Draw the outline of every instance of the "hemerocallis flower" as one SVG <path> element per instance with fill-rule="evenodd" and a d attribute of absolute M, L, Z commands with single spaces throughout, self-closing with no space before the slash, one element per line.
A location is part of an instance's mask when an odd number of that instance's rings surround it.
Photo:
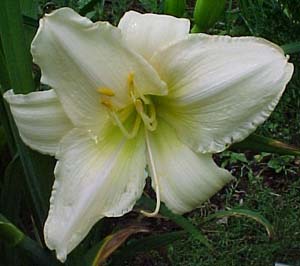
<path fill-rule="evenodd" d="M 87 234 L 93 225 L 101 218 L 121 216 L 131 210 L 143 191 L 146 177 L 145 172 L 147 166 L 158 201 L 154 213 L 143 211 L 145 215 L 152 216 L 158 212 L 160 200 L 175 213 L 184 213 L 198 207 L 231 179 L 230 173 L 216 166 L 212 158 L 212 153 L 221 152 L 232 143 L 243 140 L 267 118 L 275 107 L 293 73 L 293 65 L 289 63 L 279 47 L 263 39 L 251 37 L 232 38 L 227 36 L 211 36 L 203 34 L 189 34 L 189 21 L 164 15 L 142 14 L 132 11 L 126 13 L 116 28 L 106 22 L 93 23 L 88 19 L 80 16 L 68 8 L 62 8 L 44 16 L 32 44 L 31 50 L 34 62 L 40 66 L 42 73 L 41 82 L 50 86 L 51 90 L 34 92 L 27 95 L 16 95 L 10 90 L 4 95 L 10 106 L 23 141 L 33 149 L 45 154 L 54 155 L 58 161 L 55 168 L 55 178 L 48 217 L 44 229 L 45 240 L 48 248 L 56 250 L 58 259 L 64 261 L 68 253 L 72 251 Z"/>

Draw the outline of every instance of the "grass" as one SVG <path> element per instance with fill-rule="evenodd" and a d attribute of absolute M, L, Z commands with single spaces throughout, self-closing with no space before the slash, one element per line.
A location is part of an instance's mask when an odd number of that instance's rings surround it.
<path fill-rule="evenodd" d="M 215 247 L 215 253 L 213 254 L 204 248 L 197 245 L 189 240 L 174 244 L 173 265 L 273 265 L 275 261 L 289 263 L 292 265 L 300 265 L 299 247 L 300 235 L 300 225 L 299 221 L 300 209 L 300 200 L 299 195 L 300 181 L 296 173 L 284 175 L 283 172 L 279 174 L 265 167 L 265 163 L 260 163 L 254 173 L 252 169 L 258 166 L 255 159 L 250 162 L 250 167 L 247 164 L 240 162 L 230 166 L 240 168 L 249 167 L 239 178 L 220 195 L 216 197 L 219 201 L 223 198 L 224 205 L 221 208 L 243 207 L 244 208 L 258 211 L 266 217 L 274 227 L 275 233 L 274 239 L 268 239 L 265 229 L 254 221 L 244 218 L 232 218 L 211 222 L 207 225 L 201 227 L 204 232 L 206 231 Z M 197 211 L 191 217 L 195 224 L 201 224 L 202 218 Z M 215 208 L 220 208 L 218 202 L 217 203 Z M 211 202 L 214 206 L 214 197 Z M 263 171 L 264 167 L 267 171 Z"/>
<path fill-rule="evenodd" d="M 202 266 L 253 265 L 258 266 L 272 265 L 276 262 L 283 262 L 295 266 L 300 265 L 300 225 L 299 221 L 300 211 L 300 200 L 299 159 L 290 156 L 288 163 L 286 157 L 267 154 L 256 156 L 252 154 L 242 155 L 227 151 L 218 157 L 218 162 L 226 164 L 226 168 L 231 169 L 237 179 L 215 196 L 200 209 L 187 215 L 190 221 L 205 233 L 214 247 L 212 251 L 190 238 L 180 240 L 154 253 L 141 254 L 126 264 L 131 266 L 146 265 Z M 214 211 L 238 207 L 257 211 L 268 219 L 274 228 L 275 234 L 270 240 L 264 227 L 251 219 L 234 217 L 213 220 L 208 223 L 203 224 L 203 218 Z M 269 162 L 278 162 L 285 161 L 285 168 L 283 169 L 269 167 Z"/>

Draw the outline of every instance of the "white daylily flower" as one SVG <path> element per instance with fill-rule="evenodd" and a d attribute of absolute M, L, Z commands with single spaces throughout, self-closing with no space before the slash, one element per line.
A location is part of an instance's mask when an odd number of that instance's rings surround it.
<path fill-rule="evenodd" d="M 41 19 L 40 26 L 32 44 L 32 53 L 34 60 L 42 69 L 42 82 L 51 86 L 52 90 L 21 95 L 9 91 L 4 95 L 10 105 L 23 141 L 32 148 L 46 154 L 55 155 L 58 160 L 55 170 L 55 181 L 50 202 L 51 206 L 44 230 L 46 243 L 49 248 L 56 250 L 58 259 L 64 261 L 68 253 L 76 247 L 97 221 L 103 217 L 120 216 L 130 211 L 142 193 L 146 178 L 144 172 L 147 164 L 152 177 L 157 196 L 157 207 L 154 213 L 144 213 L 150 216 L 158 212 L 160 199 L 175 213 L 184 213 L 197 207 L 215 193 L 231 179 L 231 175 L 223 169 L 217 167 L 213 161 L 211 154 L 223 150 L 232 143 L 243 139 L 268 117 L 276 105 L 292 75 L 293 68 L 279 47 L 265 40 L 251 37 L 234 38 L 201 34 L 189 35 L 189 21 L 168 16 L 149 14 L 142 15 L 132 11 L 125 14 L 117 28 L 105 22 L 93 23 L 68 8 L 62 8 Z"/>

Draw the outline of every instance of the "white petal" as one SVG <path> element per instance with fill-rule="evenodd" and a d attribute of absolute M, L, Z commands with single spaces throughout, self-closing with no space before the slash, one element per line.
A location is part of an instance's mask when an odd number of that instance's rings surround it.
<path fill-rule="evenodd" d="M 190 26 L 189 20 L 181 18 L 177 18 L 170 16 L 166 15 L 146 14 L 141 14 L 137 12 L 133 11 L 129 11 L 122 17 L 120 21 L 118 26 L 122 31 L 125 40 L 130 48 L 135 51 L 142 55 L 147 59 L 150 59 L 154 52 L 162 48 L 187 37 L 189 32 Z"/>
<path fill-rule="evenodd" d="M 58 99 L 56 94 L 53 90 L 33 92 L 26 95 L 14 94 L 12 90 L 8 90 L 4 95 L 5 100 L 10 104 L 10 108 L 19 131 L 22 140 L 31 148 L 45 154 L 55 155 L 55 154 L 58 149 L 59 143 L 63 136 L 73 128 L 73 125 L 65 113 Z"/>
<path fill-rule="evenodd" d="M 59 260 L 64 261 L 68 253 L 73 250 L 86 235 L 94 224 L 100 219 L 105 216 L 120 216 L 130 211 L 135 203 L 142 193 L 145 182 L 145 167 L 146 163 L 144 139 L 142 133 L 132 140 L 125 139 L 118 129 L 115 127 L 99 137 L 98 141 L 90 136 L 86 131 L 75 129 L 62 140 L 60 151 L 57 156 L 59 160 L 55 169 L 55 177 L 56 177 L 50 202 L 50 209 L 44 230 L 46 244 L 51 249 L 55 249 Z"/>
<path fill-rule="evenodd" d="M 190 211 L 198 207 L 224 186 L 232 178 L 229 172 L 216 166 L 212 159 L 211 154 L 197 154 L 179 140 L 171 127 L 166 124 L 163 120 L 159 120 L 159 126 L 155 132 L 151 134 L 150 141 L 159 181 L 161 199 L 165 203 L 168 208 L 177 213 L 182 213 Z"/>
<path fill-rule="evenodd" d="M 200 34 L 189 38 L 166 49 L 153 58 L 153 62 L 161 76 L 163 80 L 167 82 L 170 94 L 162 99 L 158 113 L 176 128 L 178 134 L 181 139 L 196 151 L 207 152 L 220 152 L 233 142 L 241 141 L 255 130 L 257 126 L 265 121 L 277 104 L 293 72 L 293 65 L 288 63 L 281 49 L 277 46 L 263 39 L 249 37 L 233 38 L 226 36 L 211 36 Z"/>
<path fill-rule="evenodd" d="M 99 94 L 95 91 L 100 87 L 105 87 L 114 91 L 115 96 L 110 99 L 117 107 L 121 108 L 128 104 L 130 99 L 127 86 L 129 73 L 134 73 L 136 87 L 144 93 L 149 94 L 163 94 L 167 93 L 165 85 L 159 78 L 157 74 L 151 66 L 140 56 L 132 52 L 123 44 L 120 30 L 105 22 L 92 23 L 89 19 L 82 17 L 69 8 L 62 8 L 44 16 L 40 21 L 40 26 L 36 35 L 32 43 L 31 50 L 33 56 L 34 62 L 40 66 L 42 71 L 42 82 L 49 85 L 55 89 L 66 111 L 75 125 L 88 125 L 101 123 L 107 115 L 103 107 L 100 103 Z"/>

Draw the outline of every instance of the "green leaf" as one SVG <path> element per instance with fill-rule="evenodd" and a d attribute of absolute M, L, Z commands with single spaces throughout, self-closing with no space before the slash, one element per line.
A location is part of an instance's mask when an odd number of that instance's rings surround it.
<path fill-rule="evenodd" d="M 143 252 L 149 252 L 149 250 L 157 249 L 158 248 L 163 247 L 183 238 L 185 235 L 186 237 L 186 232 L 182 230 L 183 231 L 179 231 L 168 233 L 164 233 L 152 236 L 142 238 L 142 239 L 132 241 L 118 252 L 117 251 L 114 257 L 113 256 L 112 264 L 113 266 L 117 266 L 121 265 L 124 260 L 132 257 L 136 255 L 136 253 Z"/>
<path fill-rule="evenodd" d="M 28 93 L 34 89 L 34 85 L 31 68 L 32 68 L 30 53 L 27 48 L 23 29 L 22 18 L 19 4 L 19 0 L 0 0 L 0 34 L 2 45 L 11 83 L 11 87 L 13 88 L 16 93 Z"/>
<path fill-rule="evenodd" d="M 0 209 L 3 214 L 8 218 L 14 221 L 19 221 L 20 210 L 22 205 L 24 206 L 24 203 L 21 201 L 24 201 L 24 180 L 23 176 L 24 174 L 22 166 L 20 160 L 19 156 L 16 155 L 10 162 L 6 168 L 5 173 L 3 177 L 1 186 L 0 191 Z M 14 205 L 14 208 L 10 207 Z"/>
<path fill-rule="evenodd" d="M 138 1 L 141 5 L 146 11 L 147 12 L 154 13 L 158 13 L 159 11 L 159 5 L 157 0 L 140 0 Z"/>
<path fill-rule="evenodd" d="M 15 135 L 16 142 L 20 155 L 21 161 L 23 166 L 26 179 L 25 179 L 28 191 L 30 192 L 31 199 L 34 209 L 34 213 L 37 220 L 36 222 L 40 232 L 42 232 L 43 224 L 47 215 L 49 204 L 50 193 L 52 184 L 54 180 L 53 167 L 54 169 L 54 159 L 48 156 L 42 155 L 32 150 L 26 146 L 21 140 L 18 135 Z"/>
<path fill-rule="evenodd" d="M 213 26 L 217 22 L 224 11 L 225 10 L 226 0 L 197 0 L 196 3 L 194 11 L 194 20 L 196 27 L 194 27 L 192 31 L 193 33 L 200 32 L 204 32 L 206 31 Z"/>
<path fill-rule="evenodd" d="M 20 4 L 22 12 L 22 14 L 31 18 L 36 19 L 38 18 L 38 10 L 39 4 L 38 0 L 20 0 Z"/>
<path fill-rule="evenodd" d="M 34 216 L 37 225 L 42 233 L 43 224 L 45 220 L 48 210 L 50 193 L 52 184 L 54 180 L 54 176 L 53 171 L 55 161 L 52 157 L 46 156 L 33 151 L 26 146 L 21 140 L 11 114 L 8 109 L 3 108 L 0 113 L 1 120 L 3 121 L 2 116 L 4 111 L 6 112 L 12 130 L 12 134 L 14 138 L 17 150 L 21 160 L 25 175 L 25 179 L 26 187 L 29 192 L 31 202 L 34 209 Z M 1 106 L 1 100 L 0 102 L 0 108 Z"/>
<path fill-rule="evenodd" d="M 178 17 L 182 17 L 185 11 L 186 7 L 186 0 L 165 0 L 164 5 L 164 13 L 170 15 Z"/>
<path fill-rule="evenodd" d="M 21 16 L 23 17 L 23 21 L 24 25 L 37 29 L 39 25 L 39 24 L 38 20 L 34 19 L 31 17 L 25 15 Z"/>
<path fill-rule="evenodd" d="M 3 51 L 1 39 L 0 37 L 0 88 L 2 93 L 4 93 L 9 87 L 10 89 L 10 85 L 9 74 L 6 65 L 6 60 Z"/>
<path fill-rule="evenodd" d="M 7 113 L 4 101 L 2 95 L 0 95 L 0 119 L 5 135 L 6 140 L 8 145 L 11 156 L 12 158 L 16 153 L 16 148 L 15 139 L 14 141 L 12 130 L 10 125 L 9 116 Z M 0 73 L 0 78 L 1 76 L 1 71 Z M 1 88 L 1 83 L 0 86 Z"/>
<path fill-rule="evenodd" d="M 230 149 L 234 150 L 238 149 L 243 151 L 245 150 L 249 150 L 257 152 L 264 152 L 275 153 L 285 155 L 294 155 L 299 156 L 300 154 L 300 148 L 269 138 L 257 135 L 258 134 L 252 134 L 242 142 L 236 143 L 230 146 Z"/>
<path fill-rule="evenodd" d="M 272 238 L 274 235 L 274 231 L 273 227 L 269 221 L 263 216 L 260 213 L 253 211 L 245 209 L 230 209 L 232 210 L 220 211 L 210 215 L 205 218 L 204 222 L 207 222 L 213 219 L 216 219 L 230 216 L 237 217 L 246 217 L 252 219 L 256 221 L 264 226 L 267 232 L 269 237 Z"/>
<path fill-rule="evenodd" d="M 116 232 L 110 235 L 109 235 L 98 244 L 88 251 L 85 257 L 86 261 L 86 265 L 91 265 L 93 266 L 102 265 L 111 254 L 116 250 L 132 235 L 138 233 L 142 233 L 140 232 L 146 233 L 150 231 L 147 227 L 140 225 L 137 226 L 131 225 Z"/>
<path fill-rule="evenodd" d="M 264 0 L 258 0 L 258 3 L 261 8 L 263 6 Z"/>
<path fill-rule="evenodd" d="M 2 92 L 3 94 L 7 88 L 10 88 L 10 81 L 9 76 L 6 65 L 6 60 L 3 53 L 1 38 L 0 39 L 0 120 L 2 124 L 5 135 L 5 137 L 7 141 L 12 158 L 16 152 L 16 147 L 15 142 L 12 136 L 12 130 L 9 122 L 8 113 L 7 115 L 5 104 L 2 96 Z"/>
<path fill-rule="evenodd" d="M 299 53 L 300 51 L 300 42 L 294 42 L 292 43 L 286 44 L 281 46 L 281 47 L 287 55 L 288 54 Z"/>
<path fill-rule="evenodd" d="M 32 73 L 31 69 L 32 65 L 29 50 L 26 45 L 22 22 L 22 18 L 18 0 L 0 0 L 0 32 L 6 64 L 10 79 L 11 86 L 16 93 L 27 93 L 33 90 L 34 88 Z M 19 134 L 12 117 L 8 109 L 6 109 L 7 114 L 20 158 L 23 166 L 26 179 L 26 185 L 31 197 L 32 205 L 35 211 L 34 216 L 36 219 L 36 223 L 41 232 L 48 209 L 48 201 L 51 188 L 50 188 L 53 181 L 53 159 L 45 156 L 39 155 L 28 148 L 24 144 L 20 139 Z"/>
<path fill-rule="evenodd" d="M 7 244 L 11 246 L 15 246 L 19 244 L 24 238 L 24 234 L 17 228 L 12 224 L 3 216 L 0 213 L 0 240 L 6 242 Z"/>
<path fill-rule="evenodd" d="M 99 1 L 100 0 L 88 0 L 90 1 L 85 1 L 84 5 L 80 6 L 79 9 L 79 14 L 83 16 L 92 11 L 93 11 L 93 10 L 95 6 Z"/>
<path fill-rule="evenodd" d="M 4 129 L 1 125 L 0 128 L 0 153 L 1 155 L 3 151 L 6 144 L 6 140 L 5 136 Z"/>
<path fill-rule="evenodd" d="M 268 167 L 274 169 L 276 173 L 279 173 L 283 171 L 293 162 L 295 158 L 294 156 L 285 155 L 283 156 L 277 156 L 273 158 L 267 163 Z"/>
<path fill-rule="evenodd" d="M 9 221 L 0 213 L 0 241 L 5 241 L 9 245 L 13 247 L 18 247 L 24 250 L 36 265 L 51 266 L 62 265 L 55 259 L 35 241 L 28 237 L 14 225 Z"/>
<path fill-rule="evenodd" d="M 184 229 L 186 232 L 190 233 L 193 238 L 197 240 L 204 245 L 209 248 L 212 249 L 212 247 L 207 238 L 203 235 L 201 231 L 194 226 L 189 220 L 184 217 L 180 215 L 175 214 L 168 209 L 163 205 L 161 205 L 160 211 L 161 212 L 159 213 L 168 218 Z M 148 209 L 153 209 L 155 206 L 155 202 L 150 198 L 143 195 L 137 204 L 138 206 L 140 205 L 144 206 Z"/>

